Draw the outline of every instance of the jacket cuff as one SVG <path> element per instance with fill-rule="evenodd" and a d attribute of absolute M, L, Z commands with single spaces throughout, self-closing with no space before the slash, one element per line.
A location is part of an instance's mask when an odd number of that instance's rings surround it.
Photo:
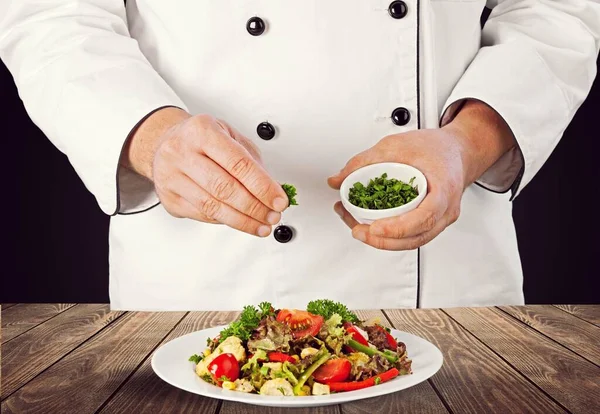
<path fill-rule="evenodd" d="M 555 131 L 562 131 L 568 123 L 567 118 L 571 112 L 568 108 L 562 91 L 536 51 L 528 47 L 518 47 L 508 44 L 482 48 L 459 81 L 444 105 L 440 124 L 444 125 L 451 121 L 462 101 L 468 99 L 475 99 L 485 103 L 492 108 L 502 117 L 513 133 L 517 146 L 507 153 L 482 175 L 477 182 L 481 186 L 495 192 L 505 192 L 512 189 L 511 201 L 515 198 L 545 162 L 560 138 Z M 522 68 L 534 68 L 542 70 L 522 70 Z"/>
<path fill-rule="evenodd" d="M 111 215 L 122 214 L 134 214 L 146 211 L 158 205 L 160 202 L 153 183 L 145 177 L 140 175 L 126 167 L 119 165 L 117 171 L 116 189 L 117 193 L 116 207 L 115 212 Z M 141 119 L 137 123 L 131 130 L 127 136 L 121 149 L 119 160 L 122 158 L 124 149 L 126 144 L 144 121 L 156 112 L 162 109 L 171 107 L 182 108 L 174 105 L 164 105 L 154 109 L 148 113 Z"/>
<path fill-rule="evenodd" d="M 524 171 L 524 158 L 522 152 L 516 139 L 517 145 L 506 153 L 487 170 L 474 183 L 489 191 L 502 194 L 512 190 L 514 195 Z M 489 103 L 472 97 L 461 98 L 449 104 L 447 103 L 440 119 L 440 127 L 447 125 L 453 120 L 467 100 L 479 100 L 494 109 Z"/>

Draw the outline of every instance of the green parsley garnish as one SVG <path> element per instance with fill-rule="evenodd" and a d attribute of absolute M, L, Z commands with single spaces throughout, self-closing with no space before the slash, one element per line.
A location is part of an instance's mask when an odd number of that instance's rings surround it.
<path fill-rule="evenodd" d="M 204 356 L 202 355 L 193 354 L 189 359 L 189 361 L 194 362 L 196 364 L 197 364 L 202 360 L 204 359 Z"/>
<path fill-rule="evenodd" d="M 282 187 L 286 193 L 288 197 L 289 201 L 289 205 L 298 205 L 297 200 L 296 202 L 295 196 L 297 195 L 297 191 L 295 187 L 293 185 L 287 184 L 282 184 Z"/>
<path fill-rule="evenodd" d="M 285 389 L 284 391 L 283 387 L 279 387 L 276 389 L 280 391 L 282 395 L 285 395 Z"/>
<path fill-rule="evenodd" d="M 333 314 L 337 314 L 341 317 L 342 321 L 346 321 L 355 323 L 359 321 L 359 318 L 344 305 L 338 302 L 334 302 L 328 299 L 320 299 L 309 302 L 307 306 L 307 311 L 313 314 L 320 315 L 327 321 Z"/>
<path fill-rule="evenodd" d="M 226 375 L 222 375 L 219 379 L 219 382 L 231 381 Z"/>
<path fill-rule="evenodd" d="M 252 332 L 258 325 L 261 319 L 267 316 L 274 316 L 274 310 L 270 302 L 261 302 L 258 309 L 254 306 L 245 306 L 238 319 L 230 324 L 229 326 L 221 331 L 219 337 L 219 343 L 223 342 L 227 337 L 234 336 L 239 338 L 243 341 L 250 339 Z"/>
<path fill-rule="evenodd" d="M 381 379 L 380 377 L 376 377 L 374 381 L 374 384 L 377 385 L 381 383 Z"/>
<path fill-rule="evenodd" d="M 364 186 L 361 182 L 357 182 L 350 188 L 348 198 L 351 204 L 361 208 L 376 210 L 388 209 L 398 207 L 408 203 L 417 197 L 419 193 L 417 187 L 412 185 L 416 177 L 411 178 L 408 184 L 396 179 L 387 179 L 387 173 L 383 173 L 381 177 L 371 179 L 368 185 Z"/>

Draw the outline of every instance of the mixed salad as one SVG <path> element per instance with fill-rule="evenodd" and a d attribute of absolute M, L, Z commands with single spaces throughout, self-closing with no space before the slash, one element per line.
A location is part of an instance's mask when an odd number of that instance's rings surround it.
<path fill-rule="evenodd" d="M 208 339 L 207 347 L 202 354 L 190 356 L 189 360 L 195 363 L 195 373 L 209 383 L 230 390 L 264 395 L 289 396 L 324 395 L 332 393 L 356 390 L 377 385 L 401 375 L 411 374 L 411 361 L 408 357 L 405 344 L 396 340 L 387 328 L 381 325 L 379 320 L 362 321 L 343 304 L 324 299 L 309 302 L 306 310 L 275 309 L 269 302 L 263 302 L 258 307 L 246 306 L 238 319 L 222 330 L 217 337 Z"/>

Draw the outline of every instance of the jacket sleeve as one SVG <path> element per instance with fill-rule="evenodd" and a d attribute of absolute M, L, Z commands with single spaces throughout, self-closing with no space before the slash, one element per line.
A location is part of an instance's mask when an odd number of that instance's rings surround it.
<path fill-rule="evenodd" d="M 492 11 L 482 31 L 482 46 L 464 74 L 455 86 L 442 111 L 441 126 L 450 122 L 464 100 L 469 98 L 479 100 L 487 104 L 503 117 L 511 129 L 518 144 L 516 148 L 505 155 L 479 178 L 478 184 L 492 191 L 503 192 L 511 190 L 513 200 L 540 169 L 558 143 L 564 131 L 589 92 L 596 74 L 596 60 L 600 45 L 600 3 L 596 0 L 496 0 L 487 2 Z"/>
<path fill-rule="evenodd" d="M 100 207 L 106 214 L 129 213 L 144 210 L 158 202 L 152 183 L 124 168 L 119 169 L 119 159 L 126 140 L 137 124 L 152 112 L 164 106 L 174 106 L 186 109 L 184 104 L 144 57 L 137 43 L 129 34 L 123 0 L 48 0 L 44 1 L 22 0 L 1 0 L 0 5 L 0 56 L 13 76 L 21 98 L 30 117 L 60 151 L 66 154 L 69 160 L 89 191 L 93 193 Z"/>

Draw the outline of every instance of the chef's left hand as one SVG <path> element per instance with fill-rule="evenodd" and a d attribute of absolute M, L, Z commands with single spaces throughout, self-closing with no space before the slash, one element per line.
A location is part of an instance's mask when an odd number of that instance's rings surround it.
<path fill-rule="evenodd" d="M 378 249 L 391 250 L 411 250 L 425 245 L 458 219 L 460 212 L 462 194 L 466 188 L 485 172 L 503 154 L 514 146 L 514 139 L 511 132 L 495 112 L 488 107 L 478 107 L 476 103 L 466 106 L 465 113 L 443 128 L 418 130 L 387 136 L 371 148 L 353 157 L 339 173 L 329 178 L 328 182 L 331 187 L 338 189 L 345 178 L 355 170 L 367 165 L 383 162 L 397 162 L 411 165 L 423 172 L 428 182 L 428 194 L 417 208 L 401 216 L 377 220 L 370 225 L 358 224 L 339 202 L 334 206 L 335 211 L 352 230 L 353 237 Z"/>

